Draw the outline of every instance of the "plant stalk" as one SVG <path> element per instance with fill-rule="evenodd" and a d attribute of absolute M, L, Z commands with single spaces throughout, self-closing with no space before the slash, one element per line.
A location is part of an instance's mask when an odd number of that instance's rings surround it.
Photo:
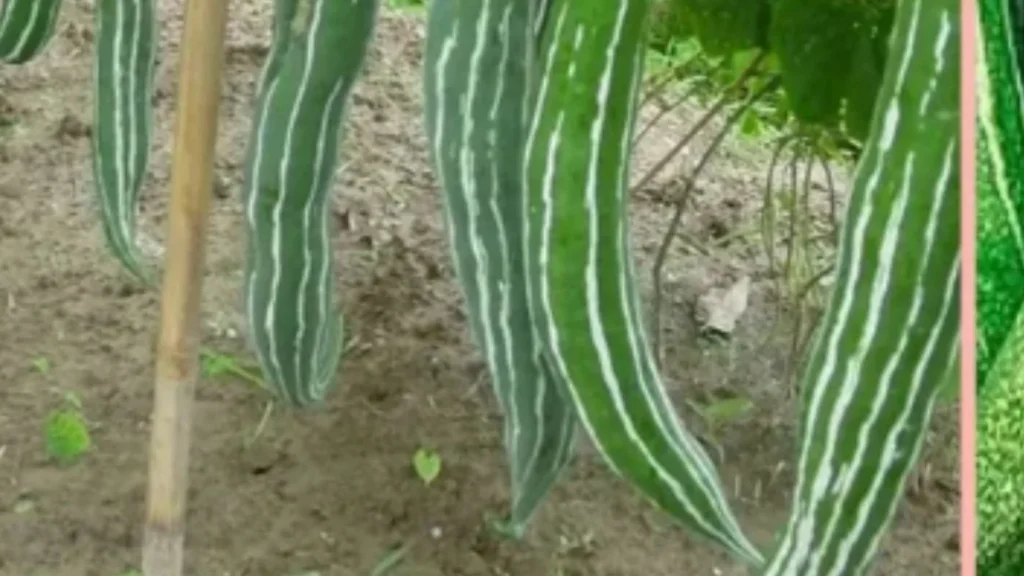
<path fill-rule="evenodd" d="M 142 563 L 145 576 L 181 576 L 184 564 L 184 535 L 192 413 L 198 370 L 200 300 L 208 215 L 212 185 L 228 0 L 186 0 L 179 76 L 177 117 L 172 165 L 168 238 L 162 296 L 161 322 L 155 371 L 155 392 L 150 453 L 147 511 Z"/>

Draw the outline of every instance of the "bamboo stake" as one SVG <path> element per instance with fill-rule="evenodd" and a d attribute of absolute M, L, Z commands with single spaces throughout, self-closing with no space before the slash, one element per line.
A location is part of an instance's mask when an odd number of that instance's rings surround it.
<path fill-rule="evenodd" d="M 146 576 L 181 576 L 184 564 L 184 540 L 192 414 L 198 369 L 200 304 L 206 233 L 213 174 L 228 0 L 186 0 L 184 30 L 182 40 L 169 212 L 169 228 L 162 296 L 162 313 L 156 364 L 154 409 L 150 451 L 147 517 L 143 549 L 143 571 Z"/>

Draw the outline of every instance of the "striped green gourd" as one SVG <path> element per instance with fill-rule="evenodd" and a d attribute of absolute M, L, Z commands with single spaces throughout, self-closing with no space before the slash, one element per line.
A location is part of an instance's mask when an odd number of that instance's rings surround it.
<path fill-rule="evenodd" d="M 94 124 L 92 132 L 93 172 L 100 205 L 103 229 L 109 246 L 128 271 L 147 283 L 152 281 L 139 257 L 135 242 L 137 212 L 141 187 L 146 175 L 152 136 L 152 102 L 156 54 L 158 49 L 154 0 L 97 0 L 95 16 L 96 32 L 94 70 Z"/>
<path fill-rule="evenodd" d="M 977 138 L 975 147 L 977 172 L 977 301 L 978 366 L 976 475 L 977 479 L 977 573 L 986 576 L 1008 576 L 1024 573 L 1024 504 L 1020 488 L 1024 474 L 1024 377 L 1024 242 L 1021 231 L 1021 218 L 1024 213 L 1024 167 L 1018 162 L 1024 152 L 1024 85 L 1019 58 L 1024 33 L 1020 26 L 1024 19 L 1021 3 L 1008 0 L 981 0 L 978 4 L 978 43 L 976 49 Z"/>
<path fill-rule="evenodd" d="M 0 14 L 0 61 L 15 64 L 25 63 L 43 51 L 53 35 L 63 0 L 4 0 Z"/>
<path fill-rule="evenodd" d="M 658 374 L 641 316 L 630 249 L 627 216 L 627 177 L 639 82 L 642 74 L 648 1 L 552 0 L 537 54 L 537 80 L 532 98 L 524 166 L 527 274 L 532 316 L 543 343 L 544 355 L 564 383 L 582 423 L 610 467 L 638 487 L 648 498 L 702 535 L 726 547 L 734 556 L 754 565 L 762 562 L 761 554 L 742 532 L 731 510 L 713 464 L 696 439 L 680 423 Z"/>
<path fill-rule="evenodd" d="M 1018 310 L 1024 302 L 1024 168 L 1019 160 L 1024 154 L 1024 80 L 1019 59 L 1024 47 L 1024 7 L 1015 0 L 979 0 L 978 5 L 979 18 L 977 55 L 978 135 L 976 145 L 977 185 L 977 343 L 977 381 L 980 388 L 986 383 L 988 371 L 1008 334 Z"/>
<path fill-rule="evenodd" d="M 332 0 L 284 0 L 275 3 L 276 35 L 263 76 L 244 171 L 244 203 L 247 238 L 247 267 L 245 275 L 245 299 L 249 333 L 269 386 L 281 400 L 294 407 L 319 403 L 335 382 L 343 344 L 343 326 L 336 302 L 329 200 L 348 97 L 359 75 L 376 22 L 377 4 L 375 0 L 336 1 Z M 285 31 L 282 20 L 290 23 Z"/>
<path fill-rule="evenodd" d="M 834 292 L 803 378 L 801 436 L 796 494 L 789 521 L 765 574 L 775 576 L 806 574 L 828 576 L 865 574 L 897 506 L 907 477 L 916 461 L 943 381 L 956 360 L 959 323 L 959 60 L 960 29 L 958 0 L 899 0 L 889 56 L 866 147 L 858 165 L 841 239 Z"/>
<path fill-rule="evenodd" d="M 483 352 L 504 420 L 504 441 L 510 465 L 512 506 L 506 529 L 517 537 L 522 534 L 530 517 L 568 463 L 573 452 L 576 424 L 573 410 L 544 360 L 530 321 L 523 259 L 522 162 L 525 136 L 524 119 L 528 97 L 527 66 L 532 51 L 531 0 L 484 0 L 468 3 L 457 0 L 434 0 L 430 6 L 424 74 L 426 126 L 434 166 L 442 187 L 448 233 L 455 266 L 469 312 L 473 336 Z"/>

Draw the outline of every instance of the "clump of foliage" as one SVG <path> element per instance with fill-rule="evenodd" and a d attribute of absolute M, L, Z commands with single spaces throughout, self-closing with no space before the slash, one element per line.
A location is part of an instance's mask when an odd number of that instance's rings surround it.
<path fill-rule="evenodd" d="M 61 407 L 50 412 L 45 421 L 44 428 L 45 442 L 47 454 L 58 463 L 65 465 L 76 462 L 91 449 L 91 439 L 85 419 L 82 413 L 81 404 L 74 395 L 67 395 L 63 402 Z"/>

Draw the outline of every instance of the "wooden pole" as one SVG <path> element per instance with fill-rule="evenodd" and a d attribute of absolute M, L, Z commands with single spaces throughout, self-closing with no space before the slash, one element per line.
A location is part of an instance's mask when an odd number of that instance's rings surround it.
<path fill-rule="evenodd" d="M 184 541 L 190 443 L 194 394 L 198 373 L 199 319 L 207 224 L 213 176 L 228 0 L 186 0 L 184 30 L 180 48 L 181 54 L 169 208 L 169 228 L 162 296 L 162 312 L 155 372 L 155 393 L 150 452 L 146 526 L 143 549 L 143 571 L 146 576 L 181 576 L 184 563 Z"/>

